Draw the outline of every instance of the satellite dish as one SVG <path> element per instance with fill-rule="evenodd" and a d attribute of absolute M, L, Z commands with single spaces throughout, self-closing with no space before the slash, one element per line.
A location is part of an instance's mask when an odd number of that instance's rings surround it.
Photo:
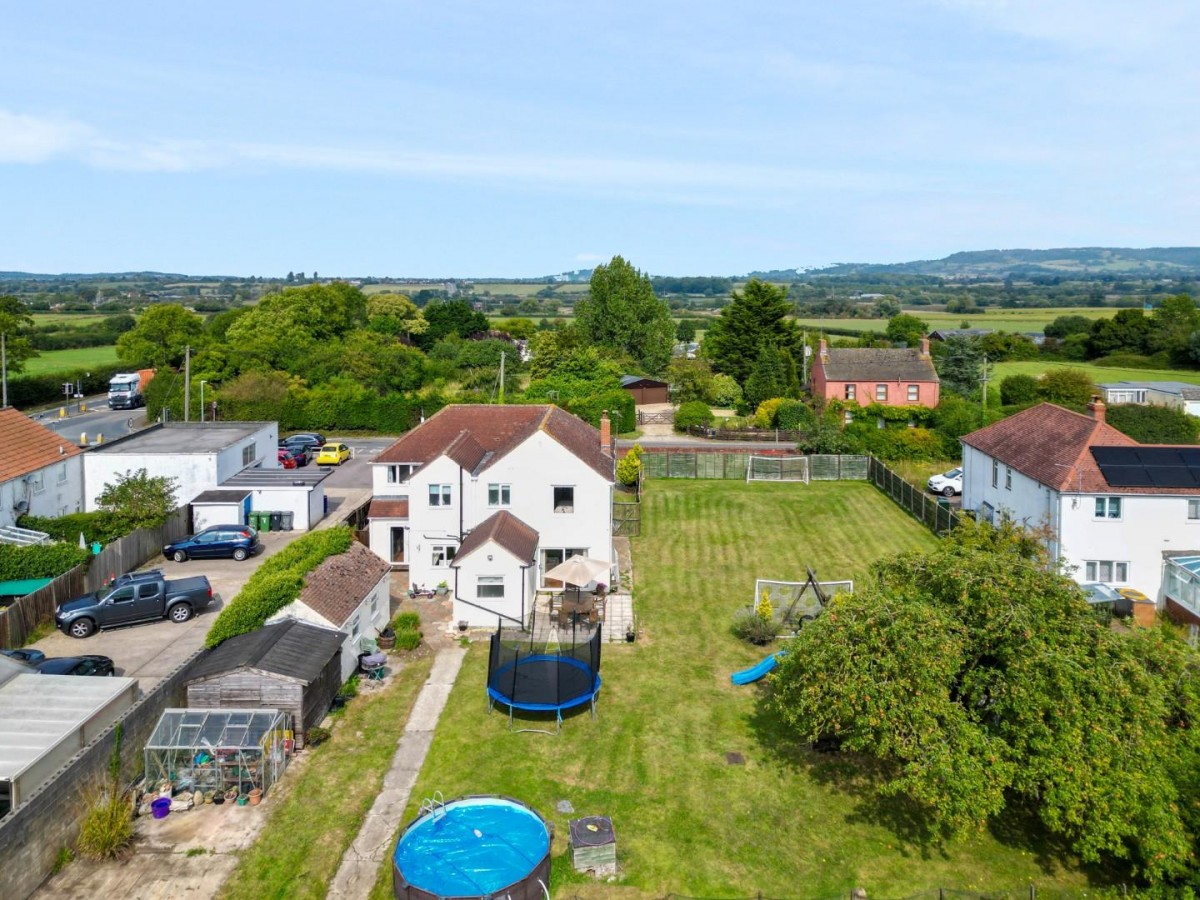
<path fill-rule="evenodd" d="M 22 500 L 15 502 L 14 511 L 21 515 L 29 510 L 29 504 L 27 500 Z"/>

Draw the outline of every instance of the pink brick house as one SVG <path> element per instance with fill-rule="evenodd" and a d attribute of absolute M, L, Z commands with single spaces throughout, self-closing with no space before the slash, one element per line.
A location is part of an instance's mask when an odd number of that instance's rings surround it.
<path fill-rule="evenodd" d="M 882 349 L 870 348 L 830 349 L 824 339 L 820 340 L 818 353 L 811 372 L 811 388 L 813 396 L 866 406 L 875 403 L 891 406 L 915 406 L 936 407 L 939 401 L 940 383 L 930 355 L 928 338 L 922 338 L 918 349 Z"/>

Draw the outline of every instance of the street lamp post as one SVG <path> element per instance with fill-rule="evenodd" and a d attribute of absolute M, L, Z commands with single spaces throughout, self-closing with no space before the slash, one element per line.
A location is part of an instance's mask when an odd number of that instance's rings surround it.
<path fill-rule="evenodd" d="M 204 424 L 205 418 L 204 393 L 204 387 L 207 382 L 205 379 L 200 379 L 200 422 Z"/>

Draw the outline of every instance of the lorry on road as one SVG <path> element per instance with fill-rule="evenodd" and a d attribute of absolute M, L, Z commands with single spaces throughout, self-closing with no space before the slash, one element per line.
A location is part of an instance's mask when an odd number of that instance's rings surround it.
<path fill-rule="evenodd" d="M 55 626 L 65 634 L 78 638 L 86 638 L 99 629 L 166 618 L 177 623 L 186 622 L 197 612 L 207 607 L 212 601 L 213 591 L 205 575 L 171 580 L 164 578 L 160 568 L 145 572 L 122 575 L 106 588 L 62 603 L 56 608 Z"/>
<path fill-rule="evenodd" d="M 113 376 L 109 384 L 108 399 L 110 409 L 134 409 L 145 406 L 146 401 L 144 394 L 147 385 L 154 376 L 155 369 L 144 369 L 133 373 L 120 373 Z"/>

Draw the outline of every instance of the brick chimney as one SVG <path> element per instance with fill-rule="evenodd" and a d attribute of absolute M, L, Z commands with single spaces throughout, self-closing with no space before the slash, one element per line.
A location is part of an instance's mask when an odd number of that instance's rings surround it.
<path fill-rule="evenodd" d="M 823 337 L 819 339 L 818 348 L 818 354 L 821 361 L 826 363 L 828 360 L 828 347 L 827 340 Z"/>
<path fill-rule="evenodd" d="M 1105 424 L 1106 409 L 1106 405 L 1098 395 L 1093 395 L 1087 407 L 1092 416 L 1099 424 Z"/>
<path fill-rule="evenodd" d="M 600 444 L 602 452 L 608 455 L 612 456 L 612 440 L 611 423 L 606 409 L 602 414 L 600 422 Z"/>
<path fill-rule="evenodd" d="M 920 355 L 926 358 L 930 356 L 930 342 L 928 336 L 922 336 L 920 339 Z"/>

